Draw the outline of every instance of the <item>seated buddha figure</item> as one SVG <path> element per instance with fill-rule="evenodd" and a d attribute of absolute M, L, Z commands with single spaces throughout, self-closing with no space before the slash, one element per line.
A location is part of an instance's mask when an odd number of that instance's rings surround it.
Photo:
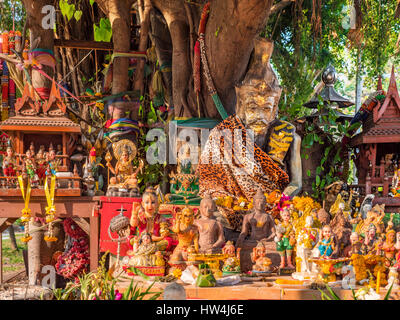
<path fill-rule="evenodd" d="M 169 260 L 169 264 L 173 267 L 179 265 L 185 265 L 188 260 L 188 253 L 194 251 L 193 253 L 199 252 L 199 234 L 197 226 L 194 225 L 194 214 L 193 210 L 186 206 L 181 212 L 177 212 L 172 230 L 176 234 L 178 238 L 178 244 L 171 255 Z"/>
<path fill-rule="evenodd" d="M 167 203 L 177 204 L 199 205 L 201 200 L 201 199 L 198 195 L 199 190 L 198 179 L 199 179 L 194 170 L 190 155 L 191 148 L 187 144 L 181 147 L 182 151 L 178 157 L 177 173 L 171 171 L 170 178 L 170 193 L 166 195 Z"/>
<path fill-rule="evenodd" d="M 162 254 L 158 249 L 157 245 L 152 241 L 151 234 L 147 233 L 148 232 L 143 232 L 140 237 L 139 243 L 135 243 L 132 250 L 128 251 L 129 261 L 129 266 L 138 267 L 164 266 L 165 264 Z"/>
<path fill-rule="evenodd" d="M 206 144 L 202 152 L 197 171 L 200 175 L 199 184 L 200 189 L 199 194 L 203 196 L 208 193 L 214 198 L 229 196 L 237 199 L 244 197 L 249 203 L 260 187 L 265 194 L 278 190 L 288 196 L 293 197 L 299 193 L 302 187 L 301 140 L 300 136 L 295 132 L 295 127 L 290 123 L 277 119 L 279 102 L 282 90 L 279 84 L 278 79 L 269 62 L 273 49 L 273 42 L 262 39 L 255 39 L 254 56 L 244 79 L 236 89 L 237 102 L 236 107 L 236 114 L 228 117 L 211 130 Z M 241 231 L 241 220 L 236 217 L 242 213 L 218 207 L 225 219 L 224 226 L 232 230 Z"/>
<path fill-rule="evenodd" d="M 141 161 L 137 169 L 135 170 L 132 164 L 132 162 L 136 155 L 136 149 L 135 145 L 130 141 L 125 139 L 113 144 L 114 157 L 118 160 L 114 168 L 109 161 L 106 165 L 109 169 L 115 176 L 110 179 L 109 188 L 121 188 L 130 190 L 134 189 L 138 189 L 138 184 L 137 175 L 144 165 L 143 161 Z"/>
<path fill-rule="evenodd" d="M 249 213 L 245 215 L 242 226 L 242 230 L 238 238 L 236 245 L 236 249 L 241 249 L 240 254 L 241 271 L 247 272 L 252 269 L 251 256 L 251 252 L 260 240 L 264 240 L 273 244 L 272 240 L 274 239 L 275 233 L 275 224 L 273 218 L 265 211 L 266 197 L 259 188 L 253 200 L 253 208 Z"/>

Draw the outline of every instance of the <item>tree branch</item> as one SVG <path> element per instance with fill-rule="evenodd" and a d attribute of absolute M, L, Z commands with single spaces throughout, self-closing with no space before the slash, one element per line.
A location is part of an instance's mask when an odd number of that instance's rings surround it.
<path fill-rule="evenodd" d="M 282 10 L 288 6 L 292 3 L 293 3 L 297 0 L 283 0 L 279 2 L 272 6 L 270 13 L 270 15 L 272 15 Z"/>

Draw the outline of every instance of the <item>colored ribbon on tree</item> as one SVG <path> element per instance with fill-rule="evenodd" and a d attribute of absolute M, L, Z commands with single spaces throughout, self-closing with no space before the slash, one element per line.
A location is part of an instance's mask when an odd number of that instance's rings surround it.
<path fill-rule="evenodd" d="M 20 188 L 24 202 L 24 209 L 21 211 L 22 215 L 21 220 L 24 224 L 24 237 L 21 238 L 21 241 L 26 242 L 30 241 L 32 238 L 29 233 L 29 223 L 31 216 L 31 210 L 29 209 L 29 205 L 31 193 L 31 186 L 29 178 L 27 181 L 27 187 L 25 191 L 22 174 L 21 176 L 18 176 L 18 180 Z"/>
<path fill-rule="evenodd" d="M 212 79 L 206 55 L 205 38 L 205 32 L 206 24 L 208 19 L 210 8 L 210 1 L 204 6 L 200 22 L 199 31 L 199 36 L 198 40 L 200 49 L 201 62 L 203 66 L 204 75 L 206 79 L 206 82 L 209 92 L 218 111 L 223 120 L 229 117 L 220 99 Z M 195 75 L 197 89 L 200 88 L 200 83 L 198 78 L 199 77 Z M 196 43 L 195 50 L 195 54 L 199 55 L 198 54 L 198 47 Z M 195 65 L 195 72 L 199 72 L 199 67 Z M 199 60 L 195 57 L 195 63 Z"/>
<path fill-rule="evenodd" d="M 47 205 L 45 209 L 46 219 L 46 223 L 50 224 L 49 225 L 48 228 L 48 232 L 47 236 L 44 237 L 44 240 L 48 242 L 53 242 L 58 240 L 57 238 L 53 236 L 53 222 L 55 218 L 56 210 L 54 203 L 55 192 L 56 182 L 56 177 L 55 175 L 51 175 L 50 182 L 50 188 L 49 186 L 47 177 L 45 180 L 45 184 L 44 189 L 46 197 Z"/>

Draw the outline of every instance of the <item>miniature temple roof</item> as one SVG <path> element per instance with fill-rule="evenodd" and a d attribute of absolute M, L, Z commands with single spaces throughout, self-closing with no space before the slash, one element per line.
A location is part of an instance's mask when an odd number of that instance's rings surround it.
<path fill-rule="evenodd" d="M 393 66 L 389 86 L 385 99 L 382 104 L 378 104 L 373 110 L 363 125 L 363 131 L 354 137 L 352 139 L 350 145 L 355 146 L 362 144 L 375 143 L 400 143 L 400 98 L 397 87 L 395 75 Z M 380 85 L 378 83 L 378 90 Z"/>
<path fill-rule="evenodd" d="M 71 120 L 65 117 L 56 117 L 34 116 L 16 116 L 8 119 L 4 121 L 0 124 L 0 130 L 9 131 L 24 131 L 59 132 L 63 132 L 80 133 L 82 128 Z"/>
<path fill-rule="evenodd" d="M 397 87 L 395 75 L 394 71 L 394 67 L 393 65 L 392 69 L 390 81 L 388 91 L 386 95 L 386 97 L 383 103 L 380 107 L 378 105 L 377 112 L 374 112 L 374 121 L 375 123 L 379 121 L 385 113 L 387 110 L 390 103 L 391 101 L 393 106 L 397 107 L 398 111 L 400 111 L 400 99 Z"/>
<path fill-rule="evenodd" d="M 339 108 L 345 108 L 354 105 L 354 103 L 350 101 L 336 92 L 334 85 L 337 79 L 336 74 L 335 68 L 330 65 L 324 71 L 322 75 L 322 80 L 325 85 L 323 89 L 320 93 L 316 95 L 308 102 L 302 105 L 305 107 L 314 109 L 318 106 L 320 98 L 322 98 L 325 105 L 333 104 L 337 104 Z"/>

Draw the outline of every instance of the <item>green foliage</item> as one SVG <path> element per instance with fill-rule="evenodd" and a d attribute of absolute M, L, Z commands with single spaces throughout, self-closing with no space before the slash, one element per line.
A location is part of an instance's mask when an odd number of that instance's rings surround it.
<path fill-rule="evenodd" d="M 347 120 L 344 124 L 337 122 L 337 116 L 333 109 L 328 109 L 329 111 L 328 116 L 319 116 L 319 124 L 312 124 L 306 125 L 305 135 L 302 141 L 302 157 L 308 159 L 309 155 L 307 150 L 311 148 L 316 143 L 326 145 L 320 162 L 315 169 L 316 176 L 312 186 L 313 192 L 313 197 L 321 199 L 325 198 L 325 193 L 324 188 L 334 182 L 340 179 L 339 173 L 342 171 L 344 164 L 340 156 L 341 148 L 341 140 L 353 126 L 348 129 L 345 129 L 349 127 Z M 322 140 L 320 135 L 316 133 L 322 131 L 324 132 L 324 140 Z M 319 104 L 318 111 L 322 111 L 322 104 Z M 312 176 L 309 169 L 306 176 Z"/>
<path fill-rule="evenodd" d="M 389 0 L 364 0 L 362 8 L 363 25 L 361 32 L 363 36 L 362 49 L 362 63 L 365 69 L 367 76 L 367 80 L 375 89 L 377 76 L 382 75 L 387 71 L 386 67 L 388 62 L 392 59 L 392 62 L 399 61 L 397 56 L 398 50 L 397 41 L 400 28 L 400 21 L 394 17 L 397 1 Z"/>
<path fill-rule="evenodd" d="M 311 98 L 315 87 L 320 81 L 321 72 L 330 62 L 339 70 L 345 63 L 343 52 L 346 39 L 346 31 L 340 26 L 344 16 L 343 7 L 347 2 L 344 0 L 325 0 L 321 9 L 322 32 L 321 36 L 316 36 L 312 20 L 312 0 L 305 0 L 302 4 L 302 9 L 290 7 L 269 19 L 266 29 L 262 36 L 273 39 L 275 44 L 272 62 L 280 78 L 280 82 L 283 89 L 279 107 L 280 117 L 289 121 L 312 113 L 310 109 L 304 108 L 303 104 Z"/>
<path fill-rule="evenodd" d="M 15 30 L 19 30 L 22 32 L 26 15 L 25 8 L 21 0 L 5 0 L 0 3 L 0 31 L 9 31 L 13 29 L 13 19 L 15 16 Z"/>
<path fill-rule="evenodd" d="M 68 0 L 60 0 L 59 3 L 59 5 L 62 15 L 67 18 L 68 22 L 69 21 L 74 17 L 76 21 L 79 21 L 81 18 L 83 13 L 81 10 L 77 10 L 75 4 L 69 4 Z"/>
<path fill-rule="evenodd" d="M 94 30 L 94 39 L 95 41 L 104 42 L 110 42 L 112 37 L 112 29 L 111 24 L 109 19 L 101 18 L 99 25 L 93 24 Z"/>
<path fill-rule="evenodd" d="M 159 164 L 149 165 L 146 161 L 143 171 L 138 174 L 138 183 L 141 184 L 141 193 L 145 190 L 146 186 L 155 186 L 163 182 L 168 177 L 164 175 L 164 168 L 167 164 Z M 150 129 L 155 123 L 160 122 L 164 123 L 160 113 L 153 105 L 150 96 L 146 94 L 146 95 L 141 97 L 140 102 L 140 107 L 138 113 L 141 123 L 146 123 Z M 156 142 L 151 142 L 146 141 L 146 133 L 144 129 L 140 127 L 140 134 L 138 140 L 138 151 L 139 157 L 133 161 L 134 166 L 139 166 L 139 158 L 144 159 L 146 158 L 146 153 L 150 146 L 155 147 Z M 162 141 L 166 143 L 168 141 Z"/>
<path fill-rule="evenodd" d="M 138 286 L 138 282 L 133 287 L 134 281 L 132 278 L 129 286 L 122 295 L 114 288 L 119 280 L 120 276 L 113 278 L 111 274 L 113 270 L 107 272 L 105 265 L 106 257 L 108 253 L 105 253 L 100 262 L 97 272 L 91 272 L 78 277 L 78 281 L 68 283 L 64 289 L 59 288 L 53 290 L 56 300 L 145 300 L 143 299 L 152 300 L 159 298 L 162 293 L 161 291 L 155 292 L 150 291 L 154 284 L 154 282 L 148 287 L 144 289 Z"/>

